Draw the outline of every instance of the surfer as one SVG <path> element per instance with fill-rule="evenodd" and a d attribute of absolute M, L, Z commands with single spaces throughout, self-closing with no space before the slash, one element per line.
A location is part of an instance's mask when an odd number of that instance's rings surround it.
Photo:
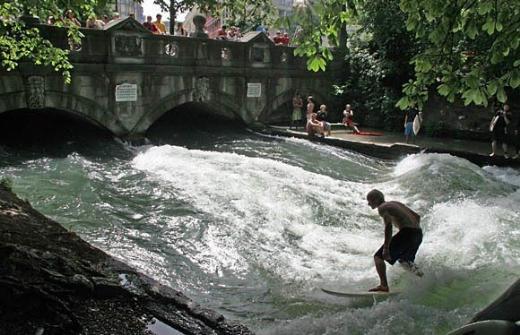
<path fill-rule="evenodd" d="M 385 261 L 392 265 L 397 261 L 407 270 L 419 276 L 423 275 L 414 263 L 416 253 L 422 241 L 422 231 L 420 227 L 420 216 L 415 212 L 400 202 L 394 201 L 385 201 L 383 193 L 378 190 L 374 189 L 367 194 L 368 205 L 373 209 L 378 209 L 379 214 L 383 219 L 385 228 L 384 231 L 385 236 L 383 245 L 374 255 L 375 266 L 380 279 L 380 285 L 368 290 L 371 292 L 388 292 L 389 288 L 386 275 L 386 268 Z M 392 237 L 392 225 L 400 231 Z"/>

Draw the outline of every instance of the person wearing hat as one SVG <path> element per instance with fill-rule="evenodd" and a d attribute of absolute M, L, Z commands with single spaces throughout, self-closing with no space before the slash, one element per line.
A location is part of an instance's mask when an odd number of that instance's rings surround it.
<path fill-rule="evenodd" d="M 156 17 L 157 20 L 154 22 L 153 23 L 157 29 L 159 35 L 160 34 L 166 34 L 166 28 L 165 24 L 161 21 L 162 17 L 162 15 L 161 14 L 157 14 Z"/>

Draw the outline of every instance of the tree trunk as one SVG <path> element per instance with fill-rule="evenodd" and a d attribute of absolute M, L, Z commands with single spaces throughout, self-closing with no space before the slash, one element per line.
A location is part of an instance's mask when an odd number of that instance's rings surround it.
<path fill-rule="evenodd" d="M 170 14 L 170 26 L 169 31 L 171 35 L 174 35 L 175 25 L 176 15 L 175 4 L 175 0 L 170 0 L 170 6 L 169 10 Z"/>
<path fill-rule="evenodd" d="M 340 51 L 344 54 L 346 54 L 347 50 L 347 43 L 348 37 L 347 28 L 347 24 L 346 22 L 342 24 L 341 25 L 339 37 L 339 43 L 338 47 Z M 344 4 L 342 10 L 345 11 L 347 10 L 347 6 L 345 5 Z"/>

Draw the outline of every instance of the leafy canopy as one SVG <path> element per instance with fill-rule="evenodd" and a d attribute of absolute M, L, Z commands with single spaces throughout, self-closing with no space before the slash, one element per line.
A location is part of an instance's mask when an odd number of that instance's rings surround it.
<path fill-rule="evenodd" d="M 520 1 L 516 0 L 400 0 L 400 7 L 407 15 L 407 28 L 415 33 L 415 37 L 423 49 L 414 57 L 415 79 L 404 85 L 403 91 L 406 95 L 398 103 L 399 107 L 406 108 L 416 103 L 420 106 L 426 101 L 428 89 L 434 87 L 440 95 L 451 102 L 460 97 L 466 105 L 473 104 L 487 106 L 490 100 L 495 98 L 502 103 L 507 100 L 507 92 L 520 87 Z"/>
<path fill-rule="evenodd" d="M 172 22 L 175 19 L 176 13 L 187 11 L 197 6 L 201 11 L 209 13 L 215 17 L 226 17 L 226 21 L 230 21 L 233 24 L 243 28 L 251 28 L 256 25 L 261 23 L 268 24 L 273 20 L 275 14 L 272 0 L 258 0 L 254 1 L 240 0 L 154 0 L 154 3 L 159 5 L 162 11 L 170 13 Z"/>
<path fill-rule="evenodd" d="M 38 29 L 29 27 L 19 18 L 25 15 L 37 16 L 45 20 L 49 15 L 58 18 L 56 26 L 68 26 L 68 36 L 72 44 L 79 44 L 82 39 L 78 27 L 63 19 L 64 10 L 70 9 L 74 11 L 79 18 L 86 18 L 94 13 L 94 11 L 106 8 L 106 1 L 89 0 L 85 1 L 75 0 L 60 1 L 42 0 L 0 0 L 0 44 L 1 66 L 8 71 L 15 69 L 20 61 L 28 61 L 37 65 L 50 66 L 56 71 L 62 73 L 66 82 L 70 84 L 72 66 L 68 59 L 69 51 L 54 47 L 51 42 L 41 36 Z"/>

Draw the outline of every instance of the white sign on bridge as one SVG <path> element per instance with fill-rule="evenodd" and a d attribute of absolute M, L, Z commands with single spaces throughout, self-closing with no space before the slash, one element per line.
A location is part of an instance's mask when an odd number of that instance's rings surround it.
<path fill-rule="evenodd" d="M 261 83 L 247 83 L 247 97 L 250 98 L 256 98 L 261 97 Z"/>
<path fill-rule="evenodd" d="M 124 84 L 116 85 L 115 92 L 115 98 L 116 102 L 132 102 L 137 101 L 137 84 L 136 84 L 122 83 Z"/>

